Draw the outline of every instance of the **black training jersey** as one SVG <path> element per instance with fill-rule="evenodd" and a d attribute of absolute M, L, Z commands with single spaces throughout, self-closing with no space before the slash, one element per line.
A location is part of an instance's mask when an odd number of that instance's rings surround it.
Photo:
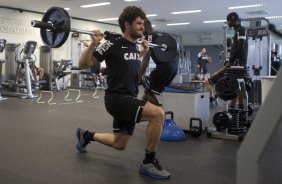
<path fill-rule="evenodd" d="M 233 42 L 231 46 L 230 57 L 229 62 L 231 63 L 235 63 L 237 59 L 239 62 L 238 64 L 241 66 L 246 66 L 247 64 L 248 46 L 248 42 L 247 33 L 244 27 L 240 26 L 236 28 L 235 29 L 235 34 L 234 32 Z"/>
<path fill-rule="evenodd" d="M 108 40 L 103 44 L 96 49 L 93 54 L 96 59 L 101 62 L 105 60 L 108 72 L 107 81 L 108 79 L 108 87 L 105 93 L 113 93 L 128 94 L 134 96 L 138 96 L 138 78 L 140 71 L 141 61 L 140 56 L 140 52 L 136 44 L 129 41 L 122 37 L 112 40 Z"/>
<path fill-rule="evenodd" d="M 208 61 L 208 55 L 205 53 L 199 52 L 198 57 L 198 64 L 201 66 L 207 65 L 206 64 Z"/>

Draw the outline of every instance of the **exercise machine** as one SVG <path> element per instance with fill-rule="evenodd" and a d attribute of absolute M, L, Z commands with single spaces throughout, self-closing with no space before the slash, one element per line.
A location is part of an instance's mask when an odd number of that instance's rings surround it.
<path fill-rule="evenodd" d="M 67 89 L 68 81 L 69 83 L 70 78 L 66 78 L 71 74 L 72 66 L 72 60 L 66 60 L 62 59 L 61 61 L 53 61 L 53 76 L 52 82 L 53 80 L 56 87 L 56 90 L 65 89 Z"/>
<path fill-rule="evenodd" d="M 27 93 L 14 92 L 6 91 L 2 93 L 4 97 L 5 96 L 9 96 L 23 98 L 32 99 L 38 97 L 35 95 L 33 95 L 32 90 L 32 79 L 34 82 L 36 77 L 32 74 L 32 71 L 30 67 L 30 64 L 34 64 L 35 61 L 31 57 L 35 50 L 37 43 L 38 42 L 33 41 L 29 41 L 27 42 L 26 42 L 23 52 L 24 55 L 22 59 L 17 61 L 18 64 L 16 77 L 14 81 L 5 83 L 3 84 L 8 88 L 12 88 L 14 89 L 20 87 L 20 86 L 26 88 Z M 17 80 L 19 72 L 20 69 L 24 69 L 24 79 L 23 84 L 19 85 Z"/>
<path fill-rule="evenodd" d="M 273 137 L 275 133 L 281 130 L 280 126 L 282 121 L 281 101 L 279 98 L 282 92 L 281 84 L 282 80 L 282 71 L 280 70 L 264 101 L 254 122 L 237 153 L 237 166 L 236 183 L 240 184 L 243 183 L 255 184 L 262 183 L 263 180 L 262 175 L 263 174 L 262 163 L 263 156 L 266 152 L 265 149 Z M 266 19 L 265 20 L 268 24 L 268 32 L 282 39 L 282 33 L 277 30 L 275 26 Z M 267 168 L 267 171 L 270 172 L 276 171 L 276 176 L 281 174 L 280 168 L 276 166 L 277 167 Z M 271 177 L 272 181 L 267 180 L 267 183 L 272 183 L 277 178 L 272 178 Z M 278 146 L 272 143 L 270 143 L 274 146 Z"/>
<path fill-rule="evenodd" d="M 1 82 L 2 82 L 1 78 L 2 80 L 2 66 L 4 62 L 5 64 L 5 60 L 0 59 L 0 101 L 6 100 L 7 98 L 2 97 L 1 93 L 2 87 Z M 6 39 L 0 39 L 0 52 L 1 54 L 4 50 L 6 45 Z"/>

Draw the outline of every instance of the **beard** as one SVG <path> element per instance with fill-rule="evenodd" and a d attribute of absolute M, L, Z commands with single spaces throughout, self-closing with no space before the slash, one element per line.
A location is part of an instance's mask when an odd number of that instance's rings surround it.
<path fill-rule="evenodd" d="M 130 32 L 130 36 L 134 39 L 142 38 L 143 34 L 139 34 L 135 29 L 131 29 Z"/>

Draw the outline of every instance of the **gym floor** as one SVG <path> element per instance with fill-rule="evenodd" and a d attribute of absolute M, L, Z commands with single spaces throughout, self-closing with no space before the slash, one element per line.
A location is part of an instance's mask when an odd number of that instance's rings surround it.
<path fill-rule="evenodd" d="M 54 92 L 54 101 L 57 105 L 38 104 L 36 99 L 29 100 L 10 97 L 8 100 L 0 102 L 1 121 L 0 126 L 0 143 L 1 147 L 0 156 L 0 184 L 61 184 L 65 183 L 70 184 L 96 183 L 101 184 L 117 183 L 124 184 L 163 183 L 178 184 L 182 183 L 197 184 L 204 184 L 208 183 L 217 184 L 235 184 L 236 168 L 236 154 L 241 142 L 209 138 L 205 134 L 198 138 L 194 138 L 187 134 L 187 140 L 180 142 L 168 142 L 160 141 L 157 156 L 163 167 L 171 173 L 171 180 L 156 180 L 138 173 L 139 165 L 144 157 L 146 123 L 144 122 L 137 125 L 129 145 L 124 151 L 118 151 L 100 144 L 94 142 L 89 145 L 87 154 L 78 153 L 75 148 L 76 139 L 75 136 L 75 131 L 77 127 L 82 127 L 101 132 L 112 132 L 112 118 L 105 110 L 103 98 L 104 90 L 99 90 L 97 94 L 98 98 L 93 98 L 90 90 L 82 90 L 81 103 L 63 103 L 67 90 L 64 91 Z M 214 111 L 219 111 L 221 107 L 215 109 L 211 109 L 211 118 Z M 42 100 L 48 100 L 48 97 Z"/>

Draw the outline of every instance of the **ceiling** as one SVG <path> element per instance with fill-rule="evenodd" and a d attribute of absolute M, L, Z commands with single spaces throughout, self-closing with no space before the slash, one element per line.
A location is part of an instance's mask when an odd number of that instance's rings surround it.
<path fill-rule="evenodd" d="M 229 12 L 232 11 L 226 8 L 230 6 L 235 6 L 255 4 L 264 4 L 264 7 L 254 8 L 250 8 L 235 10 L 240 16 L 242 18 L 262 17 L 269 16 L 282 16 L 281 6 L 278 4 L 278 0 L 239 0 L 235 1 L 227 0 L 192 0 L 140 0 L 136 2 L 124 2 L 124 0 L 1 0 L 0 6 L 10 7 L 39 12 L 45 12 L 49 7 L 56 6 L 70 8 L 69 13 L 71 17 L 81 18 L 91 20 L 95 20 L 103 18 L 109 18 L 118 17 L 121 12 L 122 12 L 123 8 L 129 5 L 135 5 L 141 7 L 148 14 L 156 14 L 159 16 L 151 17 L 149 18 L 155 26 L 155 30 L 181 35 L 180 34 L 192 32 L 205 32 L 218 31 L 222 30 L 223 23 L 214 23 L 204 24 L 203 21 L 214 20 L 224 20 Z M 106 1 L 112 3 L 106 6 L 87 8 L 80 8 L 81 5 L 104 2 Z M 186 14 L 172 15 L 171 12 L 176 11 L 186 11 L 188 10 L 202 10 L 202 13 Z M 178 23 L 181 22 L 189 22 L 189 25 L 169 26 L 165 25 L 168 23 Z M 282 19 L 271 19 L 270 21 L 278 25 L 282 25 Z M 262 11 L 266 13 L 266 14 L 251 15 L 250 13 L 260 12 Z M 107 23 L 117 24 L 117 20 L 113 21 L 108 21 Z"/>

